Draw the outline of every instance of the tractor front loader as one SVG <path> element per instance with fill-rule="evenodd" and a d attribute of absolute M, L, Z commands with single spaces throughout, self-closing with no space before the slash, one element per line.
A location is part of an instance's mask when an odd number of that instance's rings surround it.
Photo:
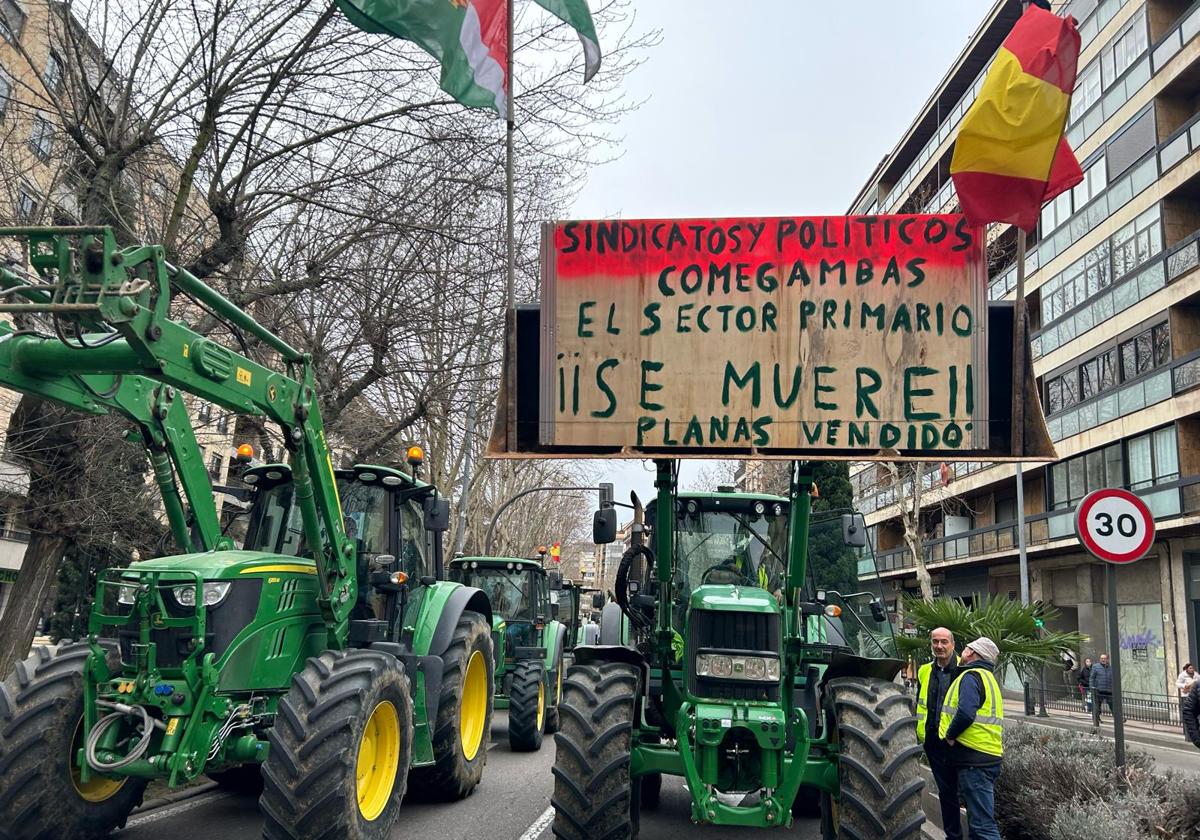
<path fill-rule="evenodd" d="M 508 743 L 514 751 L 526 752 L 540 750 L 544 735 L 557 732 L 560 724 L 559 705 L 561 701 L 564 672 L 564 657 L 572 642 L 568 626 L 559 620 L 558 605 L 550 596 L 563 590 L 559 572 L 545 571 L 540 560 L 505 557 L 457 557 L 448 564 L 450 578 L 482 591 L 488 596 L 493 610 L 493 636 L 497 653 L 496 660 L 494 708 L 509 711 Z"/>
<path fill-rule="evenodd" d="M 901 668 L 860 517 L 852 513 L 815 520 L 811 515 L 811 468 L 793 461 L 788 498 L 731 492 L 681 493 L 676 491 L 676 461 L 657 461 L 657 498 L 644 510 L 634 497 L 633 543 L 618 566 L 614 594 L 627 629 L 617 633 L 605 615 L 601 638 L 625 637 L 628 643 L 577 647 L 564 688 L 553 797 L 555 837 L 579 840 L 637 836 L 641 809 L 657 804 L 664 775 L 682 777 L 690 794 L 693 822 L 758 827 L 787 827 L 796 815 L 822 815 L 823 837 L 891 840 L 919 837 L 923 817 L 913 701 L 894 680 Z M 838 593 L 813 574 L 817 569 L 841 581 L 873 580 Z M 615 521 L 599 512 L 595 529 L 598 542 L 612 541 Z"/>
<path fill-rule="evenodd" d="M 375 464 L 334 471 L 323 427 L 311 360 L 197 279 L 167 263 L 159 246 L 120 248 L 107 228 L 0 229 L 27 244 L 27 269 L 11 262 L 0 270 L 0 311 L 43 319 L 46 331 L 0 325 L 0 385 L 90 413 L 117 412 L 128 419 L 146 447 L 167 521 L 181 553 L 106 571 L 98 582 L 86 641 L 39 648 L 0 685 L 0 824 L 12 838 L 87 838 L 121 827 L 150 779 L 179 787 L 205 774 L 234 787 L 260 784 L 265 837 L 388 837 L 407 789 L 450 800 L 468 795 L 481 779 L 492 710 L 491 606 L 482 591 L 440 579 L 448 506 L 432 486 L 404 472 Z M 242 475 L 250 490 L 249 527 L 243 546 L 222 535 L 210 484 L 182 394 L 277 424 L 288 450 L 288 462 L 256 466 Z M 168 314 L 174 290 L 267 347 L 279 364 L 272 368 L 202 336 Z"/>

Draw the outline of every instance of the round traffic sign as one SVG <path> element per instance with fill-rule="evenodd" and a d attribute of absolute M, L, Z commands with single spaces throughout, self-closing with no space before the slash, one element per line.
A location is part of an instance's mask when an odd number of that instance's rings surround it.
<path fill-rule="evenodd" d="M 1118 564 L 1131 563 L 1146 555 L 1154 540 L 1155 526 L 1153 517 L 1147 506 L 1137 495 L 1122 489 L 1101 489 L 1088 494 L 1079 504 L 1075 517 L 1075 530 L 1082 544 L 1093 555 L 1108 562 Z"/>

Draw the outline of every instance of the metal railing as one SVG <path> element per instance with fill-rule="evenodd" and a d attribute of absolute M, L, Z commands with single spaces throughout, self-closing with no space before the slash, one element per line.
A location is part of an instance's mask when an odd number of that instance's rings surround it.
<path fill-rule="evenodd" d="M 1123 691 L 1121 695 L 1122 701 L 1123 720 L 1161 726 L 1182 727 L 1179 698 L 1163 694 L 1151 694 Z M 1046 684 L 1045 705 L 1047 709 L 1092 716 L 1094 697 L 1081 695 L 1077 687 L 1058 684 Z M 1113 713 L 1106 702 L 1102 702 L 1101 719 L 1111 721 Z M 1034 690 L 1036 696 L 1037 689 L 1035 685 Z"/>

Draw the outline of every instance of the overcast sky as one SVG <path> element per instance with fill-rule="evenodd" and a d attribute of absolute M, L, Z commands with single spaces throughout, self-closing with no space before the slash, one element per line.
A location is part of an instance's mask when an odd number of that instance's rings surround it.
<path fill-rule="evenodd" d="M 881 0 L 741 0 L 647 0 L 637 3 L 638 27 L 662 31 L 662 42 L 627 82 L 630 98 L 650 100 L 622 123 L 622 158 L 594 170 L 570 212 L 574 219 L 843 214 L 878 162 L 894 147 L 992 5 L 992 0 L 917 0 L 905 3 Z M 618 500 L 634 488 L 644 500 L 652 495 L 652 464 L 635 461 L 601 462 L 599 480 L 614 481 Z M 686 485 L 700 467 L 695 461 L 684 465 L 681 482 Z"/>

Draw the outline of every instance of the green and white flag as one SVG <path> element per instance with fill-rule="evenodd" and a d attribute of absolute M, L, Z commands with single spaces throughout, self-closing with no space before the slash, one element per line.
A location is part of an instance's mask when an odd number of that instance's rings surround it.
<path fill-rule="evenodd" d="M 586 0 L 536 0 L 537 3 L 576 30 L 582 43 L 585 56 L 585 83 L 591 79 L 600 67 L 601 55 L 593 22 Z"/>
<path fill-rule="evenodd" d="M 494 109 L 503 117 L 507 117 L 508 73 L 508 0 L 334 0 L 352 24 L 364 31 L 390 35 L 414 42 L 441 62 L 440 87 L 463 105 Z"/>

